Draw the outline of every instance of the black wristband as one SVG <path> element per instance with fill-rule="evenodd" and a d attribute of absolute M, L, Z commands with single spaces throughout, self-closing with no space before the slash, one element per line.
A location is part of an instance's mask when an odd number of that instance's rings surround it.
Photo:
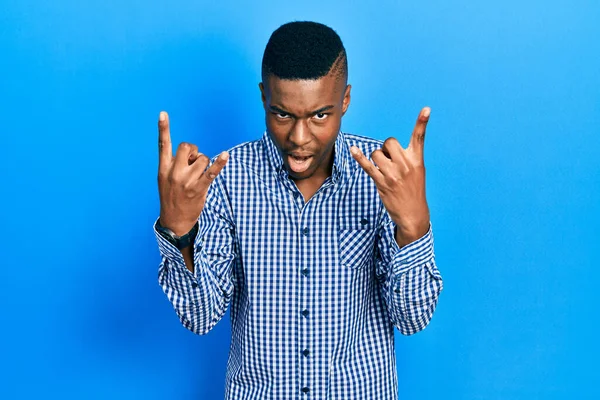
<path fill-rule="evenodd" d="M 199 223 L 198 220 L 189 232 L 181 236 L 177 236 L 173 231 L 160 225 L 160 218 L 156 223 L 156 229 L 160 235 L 180 250 L 187 247 L 192 244 L 198 232 L 199 228 Z"/>

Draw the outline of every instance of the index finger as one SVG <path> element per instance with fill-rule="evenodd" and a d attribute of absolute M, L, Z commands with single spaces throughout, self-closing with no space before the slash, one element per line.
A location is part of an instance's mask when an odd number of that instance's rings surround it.
<path fill-rule="evenodd" d="M 421 111 L 418 118 L 414 128 L 410 142 L 408 147 L 415 150 L 422 155 L 423 153 L 424 144 L 426 131 L 426 127 L 431 111 L 429 107 L 424 107 Z"/>
<path fill-rule="evenodd" d="M 159 170 L 169 165 L 172 158 L 172 147 L 170 135 L 169 120 L 167 112 L 162 111 L 159 116 L 158 126 L 159 134 L 159 138 L 158 142 L 159 148 Z"/>

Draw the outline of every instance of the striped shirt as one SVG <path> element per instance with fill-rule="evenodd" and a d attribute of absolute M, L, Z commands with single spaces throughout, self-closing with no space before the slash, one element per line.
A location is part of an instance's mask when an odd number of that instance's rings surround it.
<path fill-rule="evenodd" d="M 430 321 L 443 285 L 434 258 L 432 230 L 416 241 L 400 248 L 394 238 L 395 225 L 383 205 L 373 181 L 350 155 L 349 147 L 355 145 L 368 155 L 381 146 L 381 141 L 340 132 L 335 142 L 332 174 L 307 202 L 284 169 L 283 160 L 266 131 L 261 139 L 241 144 L 231 149 L 229 162 L 210 186 L 194 245 L 194 274 L 187 269 L 181 252 L 155 231 L 161 256 L 158 280 L 183 325 L 192 332 L 202 335 L 210 331 L 231 306 L 231 346 L 227 363 L 225 392 L 227 400 L 290 399 L 397 399 L 398 388 L 394 344 L 394 327 L 407 336 L 425 328 Z"/>

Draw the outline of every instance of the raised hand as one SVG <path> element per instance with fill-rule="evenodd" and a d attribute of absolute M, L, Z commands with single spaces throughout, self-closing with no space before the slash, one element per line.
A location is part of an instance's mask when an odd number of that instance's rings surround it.
<path fill-rule="evenodd" d="M 197 221 L 204 206 L 209 187 L 212 182 L 226 164 L 229 157 L 227 152 L 221 153 L 216 162 L 207 169 L 210 163 L 210 159 L 199 151 L 196 145 L 184 142 L 179 145 L 175 156 L 173 158 L 168 116 L 166 112 L 160 112 L 158 125 L 159 131 L 159 158 L 158 183 L 160 202 L 160 224 L 169 229 L 179 236 L 183 235 L 190 231 Z"/>
<path fill-rule="evenodd" d="M 382 201 L 390 216 L 397 226 L 396 235 L 396 240 L 400 246 L 411 243 L 426 234 L 429 228 L 430 215 L 426 199 L 425 186 L 425 171 L 423 151 L 426 127 L 430 113 L 430 108 L 426 107 L 421 110 L 418 118 L 408 147 L 404 149 L 395 138 L 388 138 L 380 149 L 375 150 L 371 155 L 374 165 L 355 145 L 350 149 L 354 158 L 374 181 Z"/>

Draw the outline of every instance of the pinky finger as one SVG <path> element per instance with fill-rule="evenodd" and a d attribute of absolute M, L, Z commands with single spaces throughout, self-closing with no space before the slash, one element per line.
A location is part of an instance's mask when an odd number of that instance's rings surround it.
<path fill-rule="evenodd" d="M 383 175 L 379 169 L 366 157 L 358 147 L 353 146 L 349 149 L 353 157 L 367 174 L 377 183 L 383 179 Z"/>
<path fill-rule="evenodd" d="M 219 155 L 219 156 L 215 161 L 202 175 L 199 179 L 199 181 L 205 184 L 209 185 L 214 179 L 219 174 L 226 164 L 229 158 L 229 154 L 225 151 Z"/>

